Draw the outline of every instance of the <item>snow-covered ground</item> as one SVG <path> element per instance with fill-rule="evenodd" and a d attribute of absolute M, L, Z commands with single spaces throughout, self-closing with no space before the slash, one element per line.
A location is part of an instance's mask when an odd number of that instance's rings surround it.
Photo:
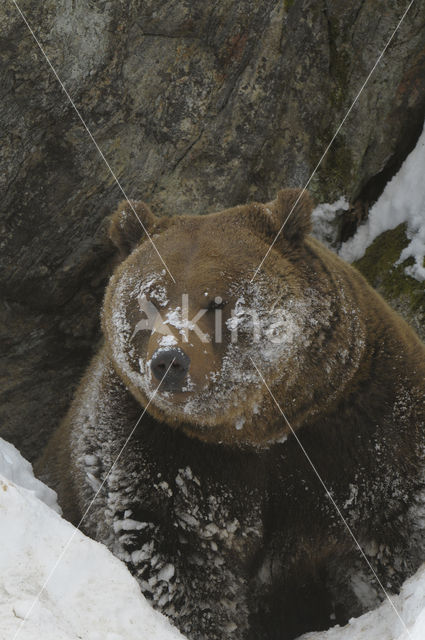
<path fill-rule="evenodd" d="M 33 477 L 31 465 L 23 459 L 13 446 L 0 439 L 0 640 L 182 640 L 183 636 L 162 616 L 153 610 L 141 594 L 138 585 L 125 566 L 102 545 L 90 540 L 62 518 L 55 510 L 56 501 L 54 492 Z M 71 541 L 35 605 L 36 597 L 72 537 Z"/>
<path fill-rule="evenodd" d="M 152 610 L 140 592 L 137 584 L 124 565 L 103 546 L 89 539 L 59 516 L 54 493 L 34 478 L 30 464 L 24 460 L 13 446 L 0 439 L 0 640 L 176 640 L 183 638 L 164 617 Z M 400 595 L 392 599 L 408 630 L 403 627 L 389 602 L 384 602 L 378 609 L 353 620 L 345 628 L 334 628 L 326 632 L 305 634 L 304 640 L 423 640 L 425 636 L 425 565 L 417 574 L 406 582 Z M 51 571 L 51 578 L 34 606 L 34 602 Z"/>
<path fill-rule="evenodd" d="M 405 582 L 399 596 L 391 596 L 392 602 L 397 611 L 393 607 L 387 600 L 378 608 L 357 618 L 351 620 L 349 624 L 342 628 L 335 627 L 325 632 L 307 633 L 302 636 L 302 640 L 424 640 L 425 636 L 425 564 L 412 578 Z"/>
<path fill-rule="evenodd" d="M 408 156 L 397 174 L 386 186 L 380 197 L 370 211 L 367 221 L 361 225 L 354 236 L 342 245 L 339 253 L 341 257 L 350 262 L 361 258 L 370 244 L 384 231 L 395 228 L 402 223 L 407 223 L 407 235 L 410 242 L 400 255 L 398 263 L 402 263 L 411 256 L 415 259 L 415 263 L 405 269 L 407 274 L 421 281 L 425 280 L 424 258 L 425 254 L 425 127 L 414 149 Z"/>

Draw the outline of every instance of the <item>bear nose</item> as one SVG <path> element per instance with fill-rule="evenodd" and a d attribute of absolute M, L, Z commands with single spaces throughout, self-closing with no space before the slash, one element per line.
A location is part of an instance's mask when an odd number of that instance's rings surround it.
<path fill-rule="evenodd" d="M 151 360 L 151 369 L 154 375 L 158 380 L 162 380 L 166 372 L 166 376 L 162 383 L 161 388 L 168 391 L 177 391 L 181 390 L 182 385 L 189 369 L 190 359 L 180 348 L 160 348 L 153 353 Z"/>

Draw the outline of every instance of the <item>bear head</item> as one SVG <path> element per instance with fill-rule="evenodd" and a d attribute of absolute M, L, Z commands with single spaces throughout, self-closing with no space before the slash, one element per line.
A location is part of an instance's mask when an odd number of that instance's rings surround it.
<path fill-rule="evenodd" d="M 308 239 L 312 203 L 308 194 L 295 189 L 284 189 L 273 202 L 247 204 L 216 213 L 196 216 L 156 217 L 145 203 L 133 201 L 122 203 L 111 218 L 110 235 L 122 258 L 107 287 L 102 315 L 106 347 L 113 367 L 137 401 L 156 419 L 206 441 L 239 445 L 260 446 L 287 437 L 289 426 L 276 409 L 272 395 L 262 382 L 260 371 L 294 428 L 303 423 L 307 414 L 320 410 L 320 397 L 325 395 L 327 403 L 348 365 L 334 366 L 334 378 L 323 385 L 323 358 L 321 350 L 340 306 L 335 300 L 338 285 L 317 272 Z M 337 345 L 327 344 L 329 363 L 338 356 L 341 345 L 338 339 Z"/>

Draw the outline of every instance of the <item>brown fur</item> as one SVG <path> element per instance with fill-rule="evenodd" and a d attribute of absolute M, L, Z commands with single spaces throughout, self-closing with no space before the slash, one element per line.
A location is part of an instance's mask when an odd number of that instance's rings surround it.
<path fill-rule="evenodd" d="M 284 189 L 272 203 L 244 205 L 210 215 L 156 219 L 146 205 L 136 202 L 137 212 L 177 281 L 173 284 L 165 273 L 159 282 L 167 284 L 163 313 L 178 306 L 181 292 L 189 292 L 190 318 L 217 295 L 226 301 L 222 317 L 226 320 L 240 295 L 235 283 L 251 295 L 249 280 L 284 222 L 283 229 L 257 276 L 259 285 L 252 295 L 271 307 L 278 298 L 289 316 L 287 332 L 296 331 L 277 365 L 263 355 L 267 345 L 258 345 L 258 365 L 275 396 L 387 588 L 394 591 L 424 558 L 424 544 L 413 511 L 422 490 L 425 407 L 425 348 L 411 328 L 383 300 L 354 269 L 309 236 L 311 201 L 305 193 L 285 223 L 300 191 Z M 329 626 L 331 613 L 342 623 L 370 606 L 355 597 L 349 575 L 362 573 L 373 584 L 367 568 L 330 503 L 258 375 L 239 380 L 224 363 L 229 353 L 229 337 L 221 344 L 191 339 L 184 344 L 176 327 L 170 327 L 189 359 L 194 391 L 174 392 L 171 399 L 155 396 L 119 464 L 123 474 L 135 471 L 131 489 L 122 490 L 141 520 L 155 521 L 153 543 L 159 555 L 175 565 L 180 614 L 153 600 L 191 638 L 290 639 L 304 631 Z M 111 235 L 123 258 L 106 291 L 102 319 L 105 343 L 82 382 L 71 409 L 38 466 L 58 491 L 66 515 L 76 523 L 94 494 L 87 480 L 84 452 L 100 460 L 89 472 L 102 480 L 112 460 L 152 396 L 152 388 L 139 385 L 139 355 L 148 361 L 161 342 L 160 334 L 141 332 L 119 344 L 132 345 L 124 360 L 116 354 L 119 321 L 134 328 L 141 315 L 136 298 L 122 302 L 122 282 L 142 283 L 163 268 L 155 251 L 124 202 L 112 218 Z M 201 535 L 182 524 L 185 543 L 177 542 L 177 522 L 182 500 L 193 522 L 208 521 L 211 495 L 216 500 L 223 518 L 233 511 L 241 532 L 241 539 L 225 538 L 216 541 L 224 564 L 216 564 Z M 86 532 L 107 543 L 126 561 L 144 586 L 151 567 L 137 565 L 121 542 L 110 542 L 110 514 L 119 507 L 106 507 L 109 498 L 103 493 L 86 522 Z M 197 398 L 197 394 L 211 371 L 229 377 L 220 394 Z M 192 577 L 191 553 L 203 557 L 205 581 Z M 206 313 L 197 324 L 205 334 L 215 335 L 214 314 Z M 198 484 L 188 474 L 184 493 L 175 476 L 189 467 Z M 156 477 L 166 478 L 174 497 L 162 495 Z M 236 345 L 240 351 L 255 354 L 255 345 L 247 338 Z M 249 360 L 236 360 L 235 368 L 249 368 Z M 193 399 L 191 411 L 184 411 L 188 397 Z M 234 601 L 233 609 L 222 603 L 227 597 Z"/>

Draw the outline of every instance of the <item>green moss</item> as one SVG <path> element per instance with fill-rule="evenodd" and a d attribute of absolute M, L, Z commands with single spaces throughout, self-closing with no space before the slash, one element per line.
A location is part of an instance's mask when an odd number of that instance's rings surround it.
<path fill-rule="evenodd" d="M 287 13 L 289 10 L 293 5 L 295 1 L 296 0 L 284 0 L 284 8 Z"/>
<path fill-rule="evenodd" d="M 406 308 L 405 315 L 409 316 L 418 313 L 425 313 L 425 284 L 405 274 L 405 267 L 414 263 L 413 257 L 408 259 L 400 265 L 394 266 L 398 259 L 402 250 L 407 246 L 408 242 L 406 235 L 406 225 L 402 224 L 392 230 L 386 231 L 377 238 L 367 250 L 364 256 L 354 264 L 366 278 L 389 302 L 400 301 Z"/>

